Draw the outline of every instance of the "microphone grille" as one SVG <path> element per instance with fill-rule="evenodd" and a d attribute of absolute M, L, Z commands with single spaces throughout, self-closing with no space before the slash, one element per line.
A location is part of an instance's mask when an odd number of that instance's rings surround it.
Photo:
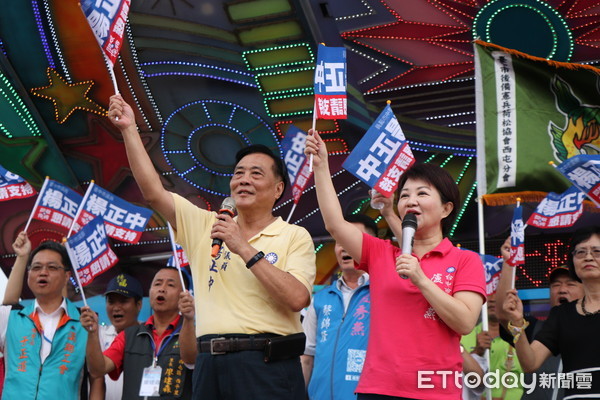
<path fill-rule="evenodd" d="M 236 207 L 234 199 L 231 197 L 226 197 L 223 201 L 221 205 L 221 209 L 226 209 L 230 210 L 235 213 L 236 211 Z"/>
<path fill-rule="evenodd" d="M 411 227 L 415 229 L 416 230 L 418 225 L 416 216 L 412 213 L 407 213 L 404 217 L 402 221 L 402 226 L 403 228 L 407 227 Z"/>

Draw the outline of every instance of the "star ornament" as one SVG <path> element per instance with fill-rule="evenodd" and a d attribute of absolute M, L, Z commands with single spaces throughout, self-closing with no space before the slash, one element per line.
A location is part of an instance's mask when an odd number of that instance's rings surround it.
<path fill-rule="evenodd" d="M 63 124 L 71 115 L 77 109 L 94 113 L 103 116 L 107 116 L 107 110 L 103 108 L 86 96 L 95 82 L 90 80 L 69 84 L 54 68 L 48 68 L 47 71 L 49 82 L 48 86 L 31 89 L 31 93 L 36 96 L 51 100 L 55 108 L 55 118 L 59 124 Z"/>

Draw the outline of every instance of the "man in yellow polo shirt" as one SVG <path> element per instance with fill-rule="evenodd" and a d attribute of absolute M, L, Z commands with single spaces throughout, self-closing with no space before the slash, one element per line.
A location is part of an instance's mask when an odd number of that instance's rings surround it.
<path fill-rule="evenodd" d="M 310 295 L 316 272 L 314 249 L 311 237 L 305 229 L 285 222 L 272 214 L 273 206 L 285 191 L 287 177 L 281 160 L 263 145 L 252 145 L 239 151 L 230 185 L 231 196 L 236 203 L 238 217 L 209 212 L 199 208 L 180 196 L 165 190 L 144 147 L 136 128 L 133 111 L 120 96 L 111 96 L 109 118 L 122 133 L 133 174 L 146 200 L 169 221 L 176 231 L 176 239 L 183 247 L 190 261 L 195 289 L 196 335 L 198 351 L 194 376 L 194 396 L 210 399 L 305 399 L 305 390 L 299 356 L 304 352 L 304 341 L 299 312 L 310 303 Z M 218 254 L 211 258 L 211 241 L 214 237 L 224 242 Z M 182 353 L 191 341 L 182 334 L 180 338 Z"/>

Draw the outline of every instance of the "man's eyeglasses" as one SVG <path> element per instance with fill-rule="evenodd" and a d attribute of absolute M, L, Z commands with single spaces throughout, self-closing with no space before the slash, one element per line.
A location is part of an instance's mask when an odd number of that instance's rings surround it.
<path fill-rule="evenodd" d="M 51 264 L 50 265 L 34 264 L 27 267 L 30 272 L 34 272 L 38 273 L 42 271 L 45 267 L 50 273 L 54 273 L 57 272 L 61 270 L 66 270 L 68 269 L 63 267 L 63 266 Z"/>
<path fill-rule="evenodd" d="M 583 248 L 575 249 L 572 253 L 573 257 L 577 259 L 582 259 L 586 257 L 589 252 L 592 256 L 597 259 L 600 259 L 600 247 L 594 247 L 592 248 Z"/>

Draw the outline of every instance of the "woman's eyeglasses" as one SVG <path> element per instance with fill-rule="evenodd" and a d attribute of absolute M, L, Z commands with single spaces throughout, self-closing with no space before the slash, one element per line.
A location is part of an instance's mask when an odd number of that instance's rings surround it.
<path fill-rule="evenodd" d="M 577 259 L 582 259 L 586 257 L 589 252 L 592 256 L 597 259 L 600 259 L 600 247 L 593 247 L 591 248 L 583 248 L 575 249 L 572 253 L 573 257 Z"/>

